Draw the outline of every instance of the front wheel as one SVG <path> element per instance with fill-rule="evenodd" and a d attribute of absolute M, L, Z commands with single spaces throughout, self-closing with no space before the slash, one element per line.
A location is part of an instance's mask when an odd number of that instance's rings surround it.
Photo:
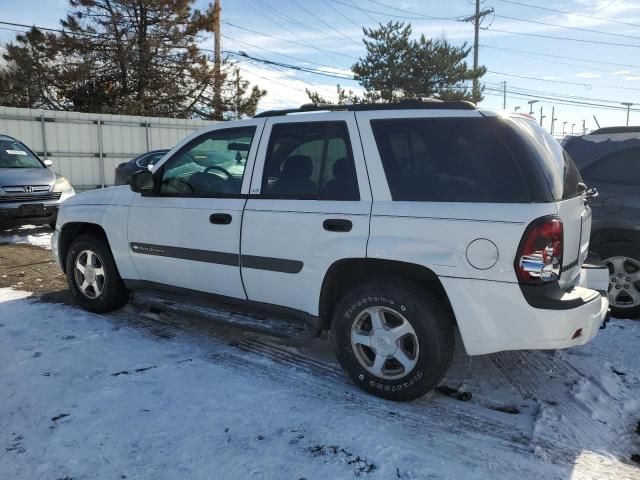
<path fill-rule="evenodd" d="M 454 348 L 454 337 L 452 321 L 442 304 L 433 294 L 416 284 L 398 279 L 367 282 L 356 287 L 346 294 L 338 304 L 333 317 L 331 331 L 332 344 L 339 362 L 354 383 L 362 389 L 377 396 L 396 401 L 407 401 L 421 397 L 438 385 L 451 364 Z"/>
<path fill-rule="evenodd" d="M 93 235 L 82 235 L 71 243 L 66 259 L 66 272 L 68 285 L 72 295 L 77 303 L 87 310 L 98 313 L 103 313 L 115 310 L 125 305 L 129 298 L 129 293 L 120 277 L 109 247 L 105 241 Z"/>

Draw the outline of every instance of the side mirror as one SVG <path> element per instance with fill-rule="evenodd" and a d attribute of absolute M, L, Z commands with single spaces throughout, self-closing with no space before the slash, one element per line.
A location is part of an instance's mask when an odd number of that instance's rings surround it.
<path fill-rule="evenodd" d="M 52 166 L 53 164 L 54 163 L 50 160 L 47 159 L 43 161 L 44 164 L 47 168 Z"/>
<path fill-rule="evenodd" d="M 133 192 L 140 193 L 152 193 L 155 185 L 154 178 L 153 174 L 148 170 L 142 170 L 134 173 L 131 177 L 130 183 L 130 187 Z"/>

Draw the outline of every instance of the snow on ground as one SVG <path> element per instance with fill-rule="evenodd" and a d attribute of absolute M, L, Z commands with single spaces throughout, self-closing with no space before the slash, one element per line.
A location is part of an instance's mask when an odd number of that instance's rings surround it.
<path fill-rule="evenodd" d="M 8 230 L 0 230 L 0 244 L 7 243 L 28 243 L 33 245 L 51 249 L 51 245 L 50 243 L 53 230 L 48 226 L 39 226 L 27 225 Z"/>
<path fill-rule="evenodd" d="M 309 342 L 279 340 L 172 313 L 152 313 L 138 305 L 107 315 L 93 315 L 74 307 L 48 303 L 28 293 L 0 287 L 0 478 L 33 479 L 293 479 L 359 478 L 382 479 L 538 478 L 543 479 L 640 479 L 640 466 L 630 458 L 640 451 L 640 436 L 635 432 L 640 416 L 640 321 L 614 320 L 587 346 L 556 352 L 505 352 L 492 356 L 468 357 L 459 349 L 445 384 L 474 394 L 467 403 L 437 393 L 411 403 L 398 404 L 371 397 L 352 386 L 337 365 L 326 338 Z M 0 234 L 0 243 L 35 243 L 49 248 L 50 229 L 29 227 Z"/>
<path fill-rule="evenodd" d="M 640 469 L 628 461 L 629 447 L 635 441 L 632 423 L 638 419 L 639 362 L 640 322 L 616 321 L 589 346 L 551 356 L 548 363 L 534 357 L 458 357 L 447 382 L 463 382 L 475 397 L 468 403 L 437 395 L 404 405 L 373 398 L 353 388 L 332 361 L 320 360 L 330 356 L 326 340 L 318 339 L 308 347 L 288 345 L 179 318 L 144 313 L 132 308 L 102 317 L 72 307 L 46 303 L 18 291 L 0 288 L 0 470 L 2 478 L 23 479 L 97 478 L 204 479 L 257 479 L 398 478 L 404 479 L 447 478 L 640 478 Z M 525 359 L 553 367 L 538 378 L 518 362 Z M 505 382 L 505 367 L 522 378 L 517 382 Z M 576 418 L 584 423 L 571 425 Z"/>

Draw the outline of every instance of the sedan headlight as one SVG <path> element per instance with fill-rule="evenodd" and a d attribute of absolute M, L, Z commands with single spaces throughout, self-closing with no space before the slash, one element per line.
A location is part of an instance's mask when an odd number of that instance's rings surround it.
<path fill-rule="evenodd" d="M 61 192 L 63 193 L 73 191 L 73 188 L 69 181 L 64 177 L 61 176 L 56 178 L 53 191 L 56 192 Z"/>

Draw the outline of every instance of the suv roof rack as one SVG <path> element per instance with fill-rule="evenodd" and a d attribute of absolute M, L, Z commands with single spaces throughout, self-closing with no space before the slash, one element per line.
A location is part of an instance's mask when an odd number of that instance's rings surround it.
<path fill-rule="evenodd" d="M 635 133 L 640 132 L 640 126 L 619 126 L 615 127 L 606 127 L 600 128 L 589 133 L 588 135 L 603 134 L 626 133 Z"/>
<path fill-rule="evenodd" d="M 362 111 L 385 110 L 418 109 L 440 109 L 463 110 L 476 110 L 476 105 L 470 102 L 462 100 L 458 101 L 445 101 L 434 99 L 405 99 L 397 102 L 389 103 L 368 103 L 343 105 L 329 104 L 316 104 L 312 103 L 303 105 L 298 108 L 266 111 L 255 115 L 254 118 L 258 118 L 278 116 L 282 116 L 294 113 L 316 112 L 323 111 Z"/>

